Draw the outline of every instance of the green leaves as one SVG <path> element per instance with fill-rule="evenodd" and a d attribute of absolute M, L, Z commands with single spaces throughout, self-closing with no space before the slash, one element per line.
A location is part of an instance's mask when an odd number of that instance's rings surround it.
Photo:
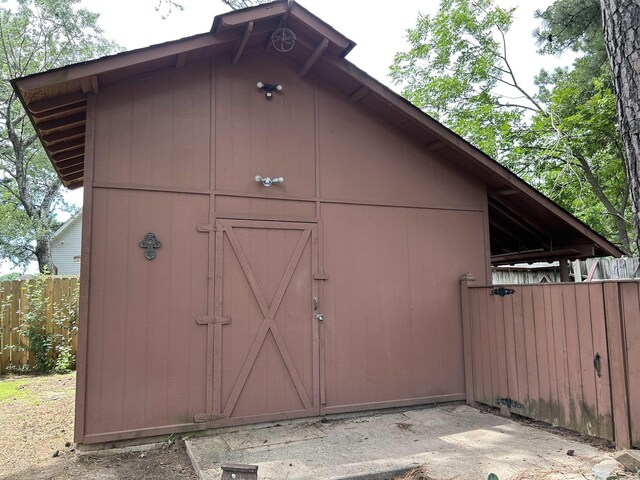
<path fill-rule="evenodd" d="M 36 253 L 42 271 L 49 258 L 48 238 L 58 225 L 54 218 L 54 211 L 68 209 L 60 193 L 61 184 L 53 170 L 8 80 L 111 53 L 115 48 L 114 44 L 104 39 L 97 23 L 98 15 L 79 7 L 79 0 L 17 0 L 11 3 L 0 2 L 0 75 L 3 79 L 0 83 L 0 254 L 17 264 L 27 264 Z"/>
<path fill-rule="evenodd" d="M 500 8 L 488 0 L 474 1 L 464 0 L 443 0 L 439 12 L 434 17 L 420 16 L 416 28 L 408 30 L 408 39 L 411 46 L 410 51 L 398 53 L 391 69 L 391 77 L 396 83 L 404 86 L 403 93 L 409 100 L 492 156 L 498 156 L 510 142 L 513 129 L 522 121 L 523 109 L 514 106 L 504 107 L 494 90 L 498 84 L 504 84 L 503 77 L 508 68 L 504 61 L 504 35 L 511 27 L 513 11 Z"/>
<path fill-rule="evenodd" d="M 391 78 L 403 88 L 403 95 L 410 101 L 528 181 L 601 233 L 628 250 L 630 246 L 628 231 L 628 188 L 624 172 L 624 158 L 616 125 L 615 98 L 607 65 L 599 61 L 603 51 L 583 35 L 572 44 L 577 48 L 594 47 L 577 60 L 572 68 L 559 69 L 552 72 L 543 71 L 536 77 L 537 93 L 523 89 L 510 65 L 505 35 L 511 27 L 515 9 L 503 9 L 490 0 L 441 0 L 439 12 L 432 16 L 420 16 L 414 29 L 408 30 L 409 50 L 397 54 L 391 69 Z M 557 21 L 569 0 L 557 0 L 547 12 Z M 571 0 L 575 4 L 592 0 Z"/>

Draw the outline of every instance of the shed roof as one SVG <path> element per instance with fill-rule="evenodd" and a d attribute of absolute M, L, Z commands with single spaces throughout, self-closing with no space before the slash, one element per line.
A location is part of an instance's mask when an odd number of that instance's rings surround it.
<path fill-rule="evenodd" d="M 216 16 L 210 32 L 59 68 L 12 80 L 12 84 L 22 102 L 53 165 L 65 186 L 72 188 L 82 186 L 84 174 L 84 152 L 87 96 L 103 88 L 144 76 L 182 68 L 186 65 L 225 57 L 235 64 L 246 52 L 271 48 L 270 38 L 274 30 L 284 25 L 296 33 L 296 47 L 286 54 L 287 60 L 298 68 L 300 77 L 311 75 L 345 93 L 351 100 L 382 115 L 419 141 L 429 150 L 446 153 L 447 161 L 479 178 L 487 184 L 488 194 L 492 263 L 497 264 L 564 258 L 582 258 L 608 255 L 621 256 L 621 250 L 497 162 L 344 58 L 356 44 L 292 0 L 279 0 L 274 2 Z"/>

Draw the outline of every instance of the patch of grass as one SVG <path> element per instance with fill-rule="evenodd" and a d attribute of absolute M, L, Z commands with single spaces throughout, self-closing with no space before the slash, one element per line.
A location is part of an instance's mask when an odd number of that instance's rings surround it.
<path fill-rule="evenodd" d="M 25 387 L 27 380 L 0 380 L 0 403 L 9 402 L 15 399 L 19 399 L 30 395 L 31 392 Z"/>

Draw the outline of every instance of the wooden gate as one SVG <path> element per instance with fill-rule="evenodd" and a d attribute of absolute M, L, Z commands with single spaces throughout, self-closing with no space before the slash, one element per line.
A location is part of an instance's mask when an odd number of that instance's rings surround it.
<path fill-rule="evenodd" d="M 468 402 L 478 402 L 506 409 L 512 412 L 591 435 L 615 441 L 617 447 L 640 446 L 640 309 L 640 281 L 595 282 L 572 284 L 491 286 L 475 287 L 471 275 L 462 278 L 462 298 L 465 350 L 465 380 Z"/>
<path fill-rule="evenodd" d="M 214 337 L 213 405 L 215 418 L 232 419 L 234 424 L 315 415 L 319 414 L 319 361 L 318 326 L 313 314 L 318 295 L 316 282 L 313 278 L 317 261 L 316 224 L 280 222 L 233 220 L 217 220 L 216 225 L 216 254 L 215 313 L 219 331 Z"/>

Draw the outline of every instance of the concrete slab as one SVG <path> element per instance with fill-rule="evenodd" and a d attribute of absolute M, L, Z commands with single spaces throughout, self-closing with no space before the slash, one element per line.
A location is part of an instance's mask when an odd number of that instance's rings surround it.
<path fill-rule="evenodd" d="M 404 410 L 356 417 L 319 419 L 239 428 L 216 435 L 186 439 L 187 449 L 201 480 L 219 480 L 222 473 L 220 465 L 225 463 L 258 465 L 258 478 L 262 480 L 363 479 L 372 480 L 393 478 L 401 472 L 424 465 L 429 477 L 435 480 L 464 479 L 486 479 L 491 472 L 497 474 L 500 480 L 535 478 L 561 479 L 565 480 L 591 478 L 593 466 L 613 456 L 590 446 L 463 405 L 449 405 Z M 568 450 L 574 450 L 574 456 L 567 455 Z"/>

